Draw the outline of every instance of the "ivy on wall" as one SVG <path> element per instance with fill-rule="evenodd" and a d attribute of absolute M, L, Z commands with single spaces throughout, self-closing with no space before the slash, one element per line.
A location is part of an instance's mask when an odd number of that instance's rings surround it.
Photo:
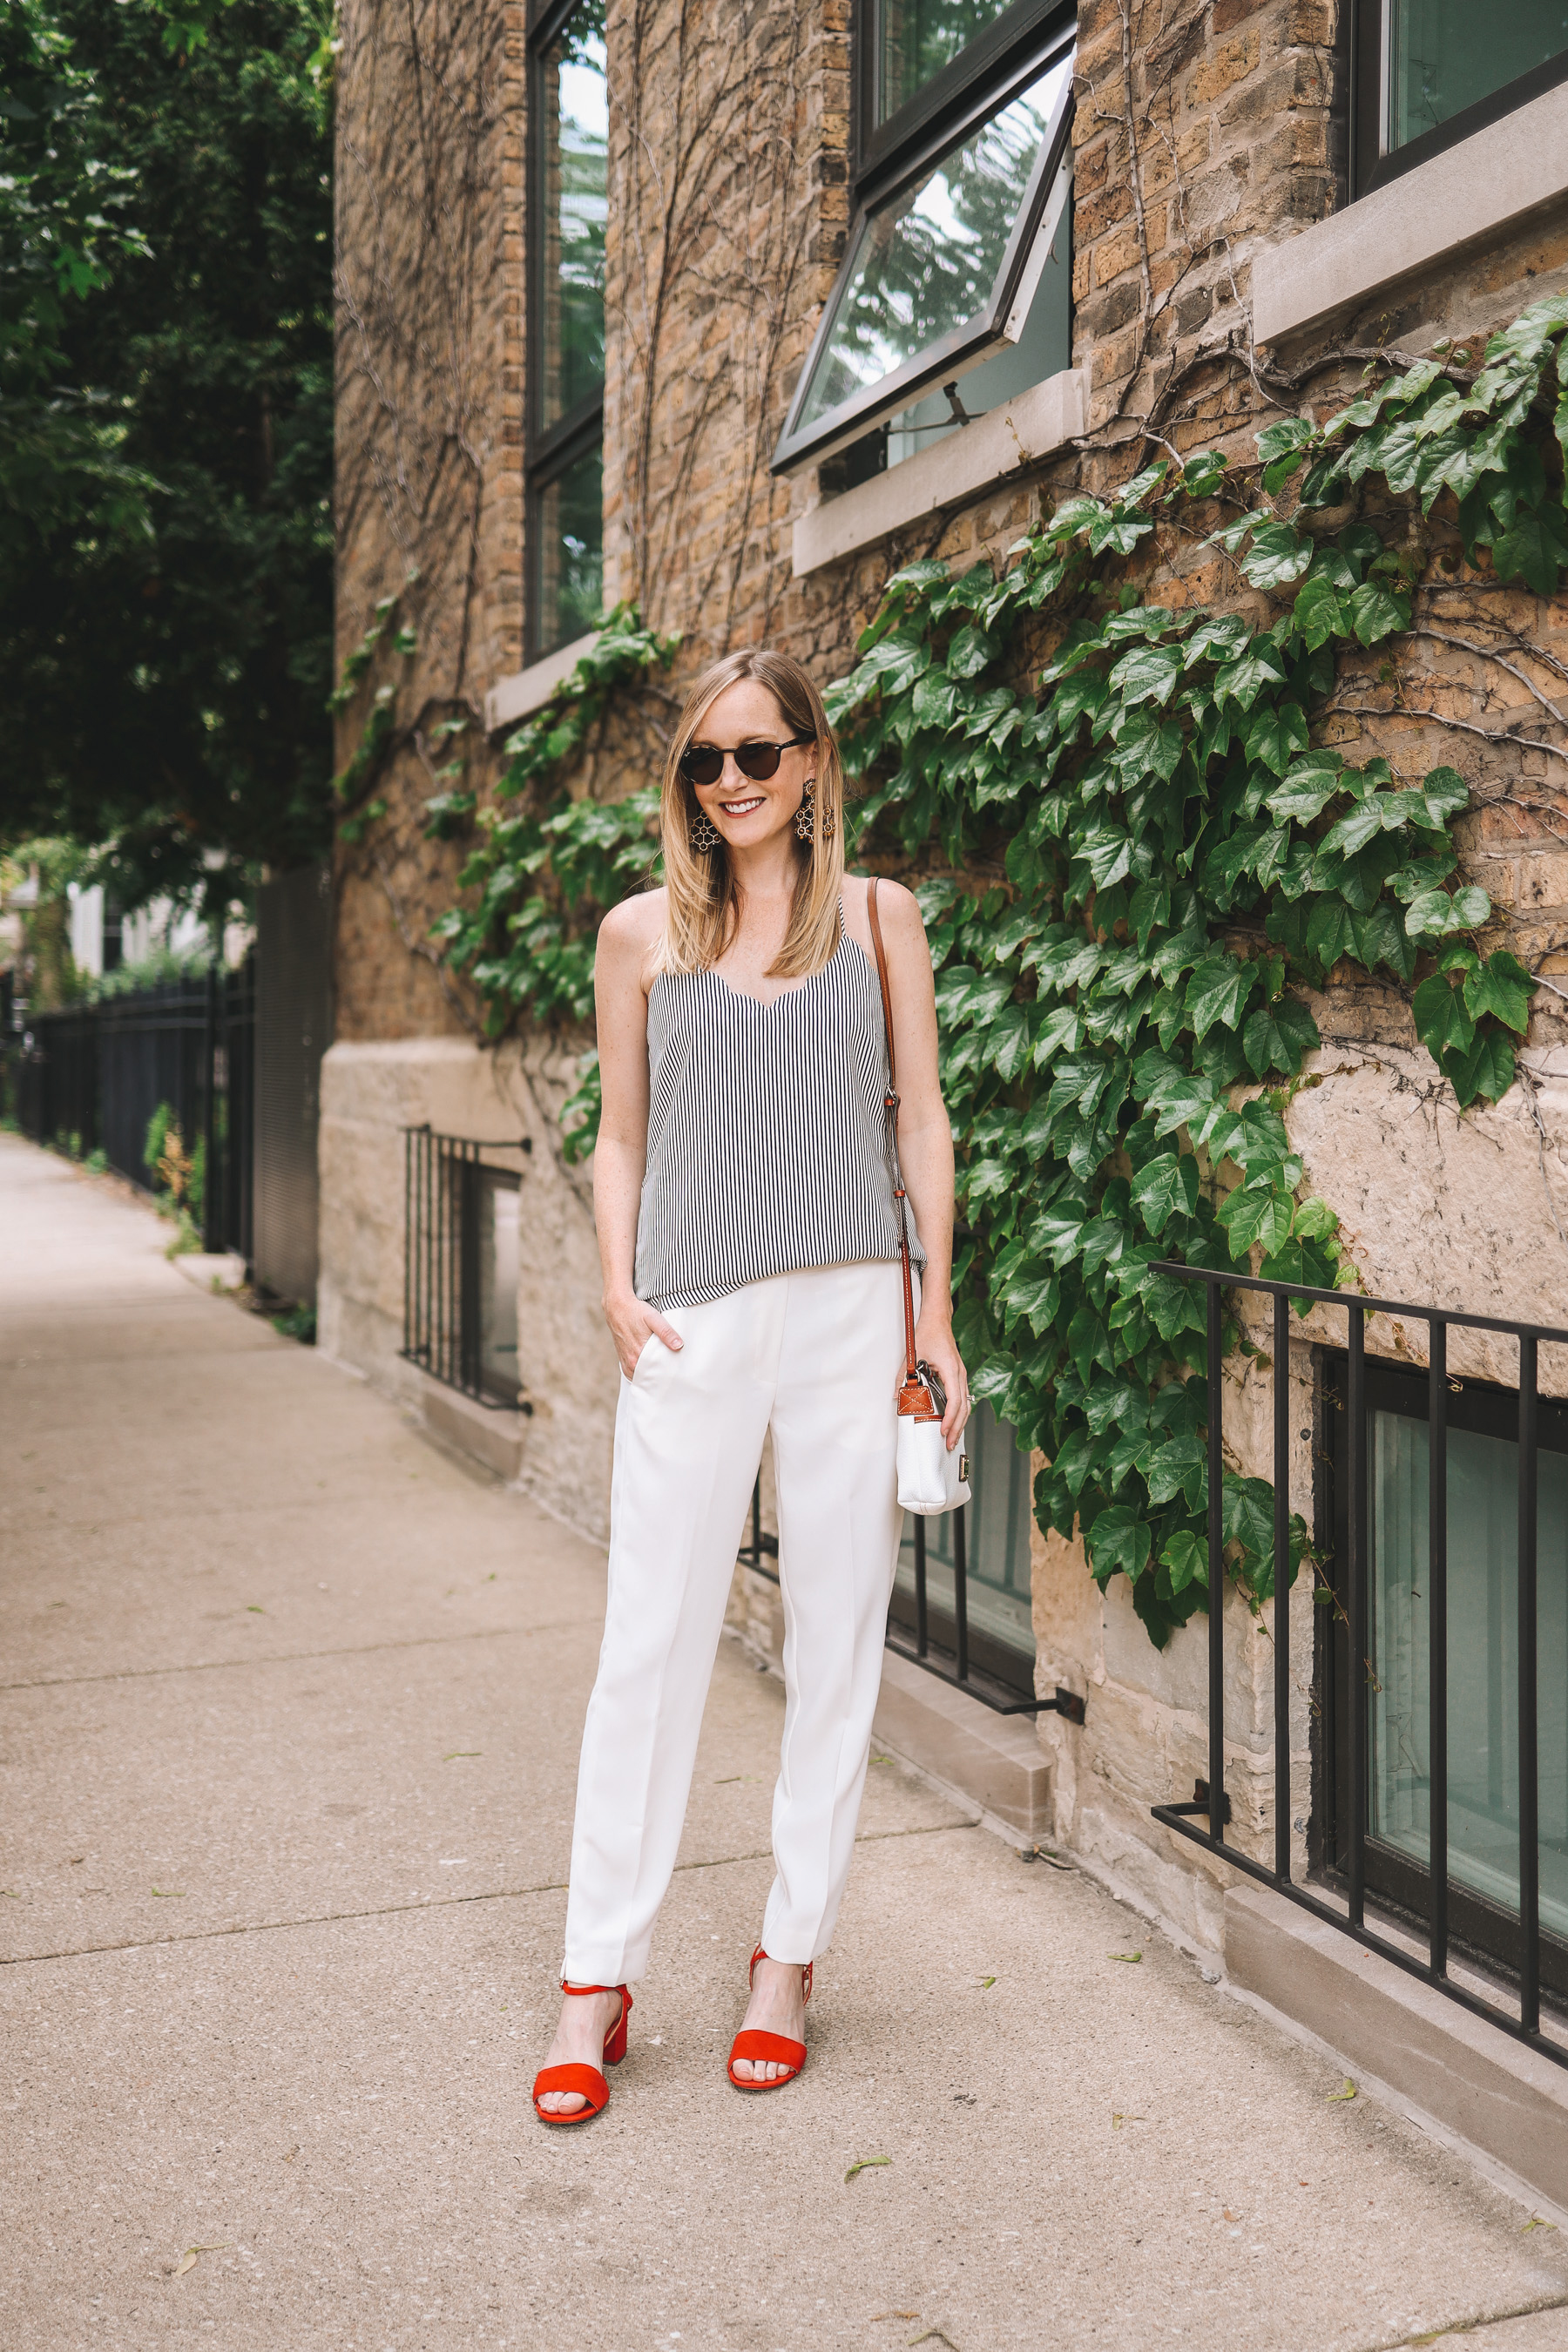
<path fill-rule="evenodd" d="M 959 1334 L 975 1391 L 1048 1460 L 1034 1498 L 1041 1524 L 1081 1533 L 1097 1580 L 1122 1571 L 1156 1643 L 1208 1601 L 1202 1304 L 1193 1287 L 1152 1270 L 1165 1257 L 1327 1287 L 1347 1278 L 1333 1209 L 1304 1190 L 1283 1117 L 1319 1033 L 1303 995 L 1348 961 L 1408 992 L 1416 1030 L 1465 1105 L 1498 1098 L 1510 1083 L 1534 983 L 1519 961 L 1487 942 L 1488 894 L 1457 883 L 1451 829 L 1469 793 L 1453 768 L 1401 778 L 1380 758 L 1355 768 L 1311 738 L 1340 665 L 1405 633 L 1431 547 L 1420 522 L 1451 491 L 1467 560 L 1550 595 L 1568 552 L 1556 437 L 1568 446 L 1568 403 L 1556 380 L 1568 303 L 1552 299 L 1490 341 L 1479 369 L 1459 350 L 1388 373 L 1326 424 L 1287 417 L 1260 435 L 1257 466 L 1233 468 L 1217 451 L 1151 467 L 1109 498 L 1070 497 L 994 572 L 923 561 L 897 573 L 829 704 L 860 799 L 858 845 L 873 865 L 895 845 L 929 870 L 934 844 L 947 870 L 918 886 L 936 966 L 944 1083 L 960 1156 Z M 428 803 L 433 834 L 478 826 L 461 882 L 478 895 L 436 930 L 485 999 L 491 1035 L 515 1017 L 587 1019 L 592 1004 L 592 917 L 641 883 L 654 856 L 657 794 L 571 803 L 559 781 L 616 694 L 674 655 L 623 611 L 552 701 L 514 738 L 498 805 L 451 792 Z M 1142 584 L 1164 549 L 1246 483 L 1253 502 L 1210 534 L 1268 616 L 1146 602 Z M 1272 1489 L 1227 1471 L 1222 1508 L 1232 1574 L 1255 1603 L 1272 1592 Z M 577 1152 L 591 1143 L 597 1105 L 592 1072 L 573 1109 Z M 1292 1572 L 1308 1538 L 1294 1519 Z"/>

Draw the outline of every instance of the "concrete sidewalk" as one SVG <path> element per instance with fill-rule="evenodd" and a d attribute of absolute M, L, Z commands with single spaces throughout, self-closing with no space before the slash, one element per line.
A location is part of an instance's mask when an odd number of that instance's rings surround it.
<path fill-rule="evenodd" d="M 919 2342 L 964 2352 L 1194 2345 L 1207 2352 L 1359 2352 L 1482 2321 L 1468 2352 L 1560 2352 L 1568 2343 L 1568 2252 L 1561 2235 L 1367 2097 L 1226 1994 L 1077 1873 L 1034 1866 L 900 1765 L 874 1765 L 850 1895 L 811 2011 L 812 2063 L 787 2093 L 743 2100 L 721 2071 L 768 1884 L 768 1811 L 783 1695 L 726 1643 L 708 1712 L 681 1860 L 606 2116 L 584 2131 L 546 2133 L 527 2097 L 554 2005 L 577 1741 L 598 1643 L 605 1563 L 593 1547 L 435 1452 L 364 1386 L 173 1272 L 153 1217 L 16 1139 L 0 1136 L 0 1529 L 5 1619 L 0 1937 L 7 2259 L 0 2270 L 0 2345 L 17 2347 L 585 2347 L 587 2352 L 884 2352 Z"/>

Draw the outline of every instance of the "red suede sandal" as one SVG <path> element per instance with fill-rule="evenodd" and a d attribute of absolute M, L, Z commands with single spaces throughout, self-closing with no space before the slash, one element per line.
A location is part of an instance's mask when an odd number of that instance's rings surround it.
<path fill-rule="evenodd" d="M 743 2029 L 734 2039 L 728 2064 L 729 2078 L 735 2088 L 746 2093 L 775 2091 L 795 2078 L 805 2063 L 807 2053 L 805 2043 L 765 2031 Z M 790 2069 L 770 2080 L 743 2080 L 733 2072 L 737 2059 L 754 2063 L 773 2063 Z M 812 1988 L 814 1963 L 802 1966 L 803 2000 L 808 2003 Z M 757 1962 L 767 1956 L 760 1944 L 752 1955 L 748 1981 L 753 1979 Z"/>
<path fill-rule="evenodd" d="M 584 2063 L 571 2063 L 542 2069 L 536 2077 L 531 2096 L 541 2121 L 552 2126 L 583 2124 L 603 2111 L 609 2099 L 609 2087 L 603 2073 Z M 627 2042 L 626 2022 L 634 2002 L 626 1986 L 569 1985 L 563 1980 L 562 1990 L 567 1996 L 583 1996 L 609 1991 L 619 1992 L 622 2003 L 619 2017 L 605 2039 L 603 2054 L 605 2064 L 619 2064 L 626 2056 Z M 538 2105 L 542 2095 L 552 2093 L 576 2094 L 586 2102 L 583 2107 L 567 2113 L 547 2112 Z"/>

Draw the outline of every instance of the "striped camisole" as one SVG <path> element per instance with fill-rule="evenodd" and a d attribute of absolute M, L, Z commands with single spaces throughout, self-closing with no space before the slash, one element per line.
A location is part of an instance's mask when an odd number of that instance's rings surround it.
<path fill-rule="evenodd" d="M 713 971 L 659 974 L 647 996 L 650 1094 L 647 1160 L 637 1227 L 635 1286 L 638 1297 L 658 1308 L 707 1303 L 774 1275 L 831 1265 L 897 1260 L 900 1245 L 886 1139 L 887 1051 L 879 985 L 870 960 L 844 928 L 841 908 L 839 942 L 825 968 L 766 1004 L 736 990 Z M 910 1215 L 911 1256 L 925 1265 Z"/>

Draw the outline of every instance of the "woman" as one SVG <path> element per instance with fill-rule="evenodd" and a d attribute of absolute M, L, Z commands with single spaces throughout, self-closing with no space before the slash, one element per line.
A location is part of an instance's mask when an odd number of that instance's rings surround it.
<path fill-rule="evenodd" d="M 608 2098 L 600 2063 L 624 2055 L 626 2015 L 676 1857 L 705 1698 L 763 1438 L 774 1444 L 787 1700 L 773 1821 L 776 1869 L 730 2079 L 748 2092 L 777 2088 L 801 2070 L 812 1963 L 828 1946 L 852 1853 L 901 1525 L 896 1495 L 896 1401 L 905 1349 L 900 1234 L 886 1138 L 887 1042 L 871 924 L 880 916 L 902 1094 L 899 1141 L 921 1280 L 916 1347 L 946 1386 L 945 1439 L 956 1446 L 968 1412 L 968 1387 L 951 1329 L 953 1149 L 939 1088 L 934 984 L 918 905 L 903 888 L 845 877 L 842 765 L 819 696 L 805 669 L 784 654 L 758 650 L 728 656 L 696 681 L 670 748 L 661 791 L 666 887 L 616 907 L 599 930 L 595 997 L 604 1106 L 594 1176 L 605 1312 L 623 1371 L 615 1438 L 607 1622 L 581 1756 L 559 2026 L 533 2095 L 546 2123 L 586 2121 Z"/>

